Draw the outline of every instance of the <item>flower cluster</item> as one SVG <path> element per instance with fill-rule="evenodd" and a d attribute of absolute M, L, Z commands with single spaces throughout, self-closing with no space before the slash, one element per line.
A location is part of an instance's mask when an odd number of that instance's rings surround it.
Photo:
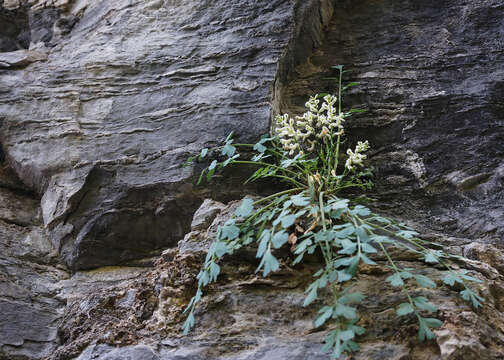
<path fill-rule="evenodd" d="M 290 118 L 288 114 L 280 115 L 276 117 L 277 128 L 276 131 L 285 150 L 292 156 L 296 150 L 302 153 L 304 148 L 312 152 L 315 148 L 315 142 L 316 138 L 325 139 L 333 138 L 334 136 L 343 135 L 344 131 L 343 125 L 344 119 L 344 113 L 338 113 L 335 105 L 337 101 L 337 97 L 333 95 L 327 95 L 323 97 L 323 103 L 319 106 L 320 101 L 318 95 L 314 95 L 306 102 L 305 106 L 308 110 L 301 116 L 296 116 L 295 119 Z"/>
<path fill-rule="evenodd" d="M 364 142 L 358 141 L 355 151 L 348 149 L 347 152 L 348 157 L 346 161 L 345 166 L 348 170 L 352 170 L 354 169 L 356 165 L 361 166 L 364 164 L 361 162 L 367 158 L 367 155 L 361 154 L 369 149 L 369 144 L 367 140 Z"/>

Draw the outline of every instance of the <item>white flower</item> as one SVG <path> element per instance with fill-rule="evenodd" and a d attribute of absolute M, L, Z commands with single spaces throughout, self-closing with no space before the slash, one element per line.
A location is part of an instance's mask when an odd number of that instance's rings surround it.
<path fill-rule="evenodd" d="M 368 141 L 363 142 L 359 141 L 356 146 L 355 151 L 348 149 L 347 152 L 348 157 L 346 161 L 345 166 L 350 171 L 354 169 L 356 165 L 361 166 L 363 166 L 363 160 L 367 159 L 367 155 L 361 154 L 369 149 L 369 145 Z"/>
<path fill-rule="evenodd" d="M 309 101 L 305 103 L 305 107 L 309 109 L 312 112 L 318 112 L 318 106 L 319 100 L 317 99 L 318 95 L 319 94 L 313 95 L 315 96 L 310 97 Z"/>

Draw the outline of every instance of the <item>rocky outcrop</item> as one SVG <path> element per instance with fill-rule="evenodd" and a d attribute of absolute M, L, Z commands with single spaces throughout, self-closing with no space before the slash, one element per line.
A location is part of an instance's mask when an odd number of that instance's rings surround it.
<path fill-rule="evenodd" d="M 181 167 L 188 155 L 205 145 L 214 144 L 233 130 L 241 140 L 252 140 L 267 132 L 269 127 L 271 90 L 278 60 L 289 38 L 293 15 L 292 2 L 276 0 L 265 4 L 254 2 L 174 1 L 143 1 L 75 2 L 51 28 L 53 34 L 47 42 L 48 61 L 33 63 L 24 69 L 12 70 L 1 78 L 0 112 L 3 118 L 0 138 L 9 163 L 25 183 L 41 195 L 44 224 L 51 232 L 51 239 L 71 269 L 79 269 L 107 265 L 144 255 L 152 250 L 174 245 L 189 228 L 189 219 L 200 201 L 192 189 L 190 170 Z M 62 30 L 63 19 L 78 18 L 68 34 Z"/>
<path fill-rule="evenodd" d="M 370 159 L 376 168 L 374 209 L 405 220 L 452 251 L 472 259 L 465 267 L 484 282 L 477 291 L 487 300 L 483 309 L 475 312 L 440 281 L 441 271 L 426 270 L 438 283 L 438 290 L 420 290 L 437 304 L 443 325 L 435 342 L 417 344 L 413 318 L 396 318 L 391 307 L 403 301 L 380 281 L 388 274 L 381 258 L 378 266 L 362 270 L 356 287 L 371 295 L 360 309 L 367 334 L 361 339 L 362 350 L 355 359 L 501 359 L 504 355 L 502 247 L 504 223 L 503 102 L 504 6 L 497 0 L 431 2 L 354 0 L 176 1 L 0 0 L 0 283 L 0 360 L 51 359 L 248 359 L 327 359 L 319 350 L 323 332 L 312 330 L 313 311 L 301 307 L 304 289 L 317 262 L 291 269 L 287 250 L 283 260 L 285 267 L 266 280 L 255 275 L 255 256 L 251 251 L 227 260 L 219 286 L 210 289 L 197 315 L 199 325 L 189 337 L 181 337 L 182 310 L 193 293 L 196 274 L 218 224 L 225 220 L 230 207 L 223 204 L 251 190 L 238 185 L 242 174 L 231 172 L 230 180 L 217 179 L 216 184 L 195 188 L 192 175 L 200 170 L 181 166 L 188 156 L 203 147 L 217 144 L 233 129 L 238 140 L 253 141 L 268 130 L 273 112 L 300 113 L 309 94 L 335 91 L 330 66 L 343 63 L 350 71 L 344 81 L 360 81 L 344 100 L 349 105 L 366 107 L 368 111 L 347 124 L 350 141 L 369 138 L 374 150 Z M 403 255 L 402 265 L 418 269 L 423 265 L 414 257 Z"/>
<path fill-rule="evenodd" d="M 326 38 L 307 60 L 296 67 L 296 71 L 281 89 L 280 112 L 301 113 L 308 94 L 335 91 L 335 82 L 326 78 L 334 76 L 330 66 L 343 63 L 350 72 L 345 75 L 346 82 L 359 82 L 360 86 L 352 88 L 345 100 L 348 106 L 363 107 L 368 112 L 347 123 L 349 136 L 354 139 L 368 138 L 374 151 L 373 163 L 378 173 L 375 190 L 381 209 L 391 209 L 407 218 L 420 220 L 430 227 L 464 237 L 479 237 L 482 241 L 502 244 L 504 238 L 503 179 L 504 155 L 504 118 L 502 114 L 504 93 L 504 44 L 501 40 L 504 29 L 504 6 L 501 1 L 473 1 L 469 3 L 453 0 L 443 2 L 427 1 L 378 2 L 364 1 L 339 1 L 337 10 L 326 31 Z"/>
<path fill-rule="evenodd" d="M 282 269 L 267 278 L 255 273 L 258 263 L 254 250 L 243 250 L 232 256 L 227 256 L 221 263 L 222 273 L 220 282 L 208 289 L 196 313 L 197 327 L 187 336 L 181 336 L 179 327 L 185 317 L 183 310 L 196 289 L 196 275 L 218 226 L 223 224 L 235 210 L 238 202 L 227 205 L 207 201 L 195 215 L 191 235 L 179 242 L 178 248 L 165 251 L 154 268 L 138 278 L 125 281 L 118 286 L 108 286 L 105 291 L 84 291 L 69 301 L 60 331 L 62 344 L 51 359 L 70 359 L 80 353 L 78 360 L 106 360 L 127 358 L 170 360 L 197 359 L 267 360 L 272 359 L 328 359 L 320 350 L 326 328 L 313 330 L 312 321 L 323 299 L 310 308 L 303 307 L 306 286 L 312 281 L 312 275 L 321 265 L 316 258 L 302 265 L 289 266 L 293 256 L 286 251 L 282 257 Z M 359 279 L 351 284 L 353 291 L 363 292 L 367 297 L 359 307 L 361 319 L 359 324 L 368 330 L 359 340 L 362 350 L 352 357 L 357 360 L 372 359 L 441 359 L 446 360 L 473 359 L 498 360 L 504 355 L 504 318 L 503 314 L 504 274 L 496 269 L 493 262 L 485 262 L 485 255 L 499 250 L 479 249 L 478 254 L 482 261 L 469 260 L 467 264 L 459 264 L 472 276 L 485 281 L 474 288 L 485 298 L 485 306 L 476 312 L 452 289 L 443 284 L 444 270 L 425 267 L 424 262 L 413 253 L 400 254 L 400 266 L 410 268 L 434 279 L 437 289 L 410 289 L 412 296 L 426 296 L 439 308 L 437 315 L 443 322 L 442 327 L 436 330 L 437 340 L 423 344 L 417 343 L 416 317 L 396 317 L 395 308 L 407 298 L 384 280 L 391 272 L 385 257 L 374 257 L 377 265 L 361 265 Z M 88 276 L 112 274 L 119 270 L 105 269 Z M 202 229 L 200 224 L 214 219 L 208 229 Z M 456 245 L 451 251 L 464 252 L 464 246 Z M 208 212 L 210 208 L 222 210 Z M 448 240 L 440 237 L 441 243 Z"/>
<path fill-rule="evenodd" d="M 64 267 L 58 264 L 58 255 L 45 233 L 42 224 L 40 208 L 40 199 L 23 186 L 20 181 L 0 162 L 0 355 L 0 359 L 40 359 L 49 356 L 57 345 L 57 331 L 59 322 L 65 303 L 58 295 L 59 288 L 56 284 L 61 280 L 69 277 Z"/>

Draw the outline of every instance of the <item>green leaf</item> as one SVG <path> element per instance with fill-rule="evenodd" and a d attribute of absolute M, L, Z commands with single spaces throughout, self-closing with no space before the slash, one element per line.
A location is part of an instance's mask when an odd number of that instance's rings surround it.
<path fill-rule="evenodd" d="M 481 306 L 484 299 L 476 294 L 468 288 L 467 288 L 459 293 L 461 294 L 463 299 L 471 301 L 474 308 L 477 308 Z"/>
<path fill-rule="evenodd" d="M 430 263 L 437 263 L 439 262 L 436 256 L 431 252 L 430 252 L 425 255 L 425 262 Z"/>
<path fill-rule="evenodd" d="M 437 310 L 436 306 L 429 302 L 427 298 L 420 296 L 421 297 L 417 297 L 413 298 L 413 301 L 416 307 L 422 310 L 423 310 L 430 312 L 436 312 Z"/>
<path fill-rule="evenodd" d="M 259 244 L 256 256 L 257 258 L 262 257 L 265 252 L 267 248 L 268 243 L 270 239 L 270 234 L 271 236 L 270 230 L 267 229 L 262 232 L 259 240 Z"/>
<path fill-rule="evenodd" d="M 264 153 L 267 149 L 267 147 L 263 145 L 259 142 L 257 143 L 253 146 L 253 149 L 259 152 L 260 153 Z"/>
<path fill-rule="evenodd" d="M 436 287 L 436 283 L 426 276 L 422 275 L 413 275 L 413 276 L 419 285 L 419 286 L 427 288 L 434 288 Z"/>
<path fill-rule="evenodd" d="M 348 111 L 349 114 L 356 113 L 360 113 L 367 112 L 367 110 L 363 109 L 355 109 L 353 108 Z"/>
<path fill-rule="evenodd" d="M 358 82 L 352 82 L 348 84 L 343 87 L 343 90 L 345 90 L 351 87 L 360 85 L 360 83 Z"/>
<path fill-rule="evenodd" d="M 295 221 L 297 218 L 305 213 L 305 211 L 302 211 L 295 214 L 288 215 L 281 218 L 282 227 L 284 228 L 288 228 L 293 225 Z"/>
<path fill-rule="evenodd" d="M 216 168 L 217 164 L 217 160 L 213 160 L 210 165 L 209 164 L 208 170 L 214 170 Z"/>
<path fill-rule="evenodd" d="M 443 324 L 443 322 L 438 319 L 434 318 L 423 318 L 423 321 L 431 328 L 438 328 L 442 326 Z"/>
<path fill-rule="evenodd" d="M 240 228 L 234 225 L 226 225 L 222 227 L 221 233 L 222 239 L 226 239 L 233 240 L 238 237 L 238 236 L 240 232 Z"/>
<path fill-rule="evenodd" d="M 350 258 L 351 260 L 350 264 L 346 271 L 353 276 L 354 275 L 356 274 L 361 257 L 357 256 L 353 256 L 355 257 Z M 362 257 L 362 254 L 361 255 Z"/>
<path fill-rule="evenodd" d="M 339 270 L 341 271 L 337 271 L 338 277 L 337 283 L 338 282 L 339 283 L 350 280 L 352 277 L 353 276 L 344 270 Z"/>
<path fill-rule="evenodd" d="M 400 274 L 401 278 L 404 279 L 409 279 L 413 277 L 413 274 L 407 271 L 401 271 Z"/>
<path fill-rule="evenodd" d="M 341 247 L 342 245 L 343 249 L 337 252 L 340 254 L 343 254 L 350 255 L 356 252 L 357 248 L 357 244 L 347 239 L 343 239 L 341 242 Z"/>
<path fill-rule="evenodd" d="M 334 312 L 333 313 L 333 317 L 336 316 L 342 316 L 349 320 L 354 319 L 357 317 L 356 309 L 352 307 L 345 305 L 341 303 L 338 303 L 335 308 Z"/>
<path fill-rule="evenodd" d="M 311 245 L 312 244 L 312 240 L 311 238 L 307 238 L 297 245 L 294 252 L 296 254 L 300 254 L 306 251 L 307 247 Z"/>
<path fill-rule="evenodd" d="M 213 262 L 210 265 L 210 281 L 216 282 L 218 276 L 220 272 L 220 268 L 219 265 Z"/>
<path fill-rule="evenodd" d="M 263 258 L 264 262 L 263 276 L 265 277 L 266 276 L 271 272 L 278 270 L 279 266 L 278 260 L 273 256 L 269 250 L 265 253 L 265 254 Z"/>
<path fill-rule="evenodd" d="M 371 211 L 367 208 L 361 205 L 357 205 L 349 212 L 353 215 L 362 216 L 367 216 L 371 214 Z"/>
<path fill-rule="evenodd" d="M 200 271 L 197 277 L 199 286 L 205 286 L 209 284 L 210 278 L 209 274 L 207 271 L 201 270 L 203 271 Z"/>
<path fill-rule="evenodd" d="M 355 337 L 355 333 L 354 333 L 353 329 L 348 329 L 344 331 L 341 331 L 339 336 L 341 340 L 346 341 L 353 339 Z"/>
<path fill-rule="evenodd" d="M 349 201 L 348 199 L 339 199 L 339 200 L 332 202 L 328 203 L 330 204 L 332 210 L 338 210 L 343 209 L 341 210 L 346 210 L 348 205 Z"/>
<path fill-rule="evenodd" d="M 254 201 L 253 200 L 249 198 L 245 198 L 242 202 L 240 206 L 236 209 L 235 214 L 236 216 L 245 218 L 249 216 L 250 216 L 254 209 L 253 205 Z"/>
<path fill-rule="evenodd" d="M 195 321 L 193 312 L 191 311 L 188 316 L 182 327 L 184 335 L 187 335 L 192 327 L 194 326 Z"/>
<path fill-rule="evenodd" d="M 365 226 L 360 226 L 356 228 L 355 229 L 356 235 L 358 236 L 361 242 L 366 243 L 370 241 L 370 239 L 366 230 L 364 227 Z"/>
<path fill-rule="evenodd" d="M 226 144 L 222 149 L 222 155 L 227 155 L 225 156 L 231 157 L 235 154 L 236 148 L 230 144 Z"/>
<path fill-rule="evenodd" d="M 221 257 L 225 255 L 228 251 L 228 250 L 227 246 L 225 242 L 220 241 L 215 244 L 215 255 L 218 255 L 216 256 Z"/>
<path fill-rule="evenodd" d="M 391 285 L 396 287 L 405 285 L 399 273 L 395 273 L 395 274 L 390 276 L 386 278 L 386 281 L 390 283 Z"/>
<path fill-rule="evenodd" d="M 463 283 L 462 282 L 462 281 L 455 273 L 451 272 L 450 272 L 443 278 L 443 282 L 448 285 L 450 286 L 454 286 L 455 282 Z"/>
<path fill-rule="evenodd" d="M 365 254 L 361 253 L 359 256 L 360 259 L 365 263 L 369 265 L 376 265 L 376 262 L 375 262 L 367 257 Z"/>
<path fill-rule="evenodd" d="M 310 202 L 310 198 L 302 195 L 303 194 L 300 194 L 292 196 L 290 198 L 293 204 L 296 206 L 302 207 L 308 205 Z"/>
<path fill-rule="evenodd" d="M 403 316 L 411 313 L 415 311 L 414 310 L 413 306 L 409 303 L 401 303 L 398 308 L 396 312 L 398 316 Z"/>
<path fill-rule="evenodd" d="M 356 335 L 363 335 L 365 332 L 366 331 L 365 328 L 355 325 L 351 325 L 350 328 L 352 328 L 352 329 Z"/>
<path fill-rule="evenodd" d="M 387 236 L 377 235 L 373 234 L 371 237 L 371 240 L 378 243 L 396 243 L 392 239 Z"/>
<path fill-rule="evenodd" d="M 317 297 L 317 292 L 318 286 L 312 286 L 311 285 L 311 289 L 308 295 L 305 299 L 303 303 L 303 307 L 305 307 L 312 303 Z M 317 284 L 318 285 L 318 282 L 316 282 Z M 314 282 L 312 285 L 315 284 Z"/>
<path fill-rule="evenodd" d="M 484 282 L 480 280 L 471 276 L 465 274 L 468 272 L 465 270 L 460 273 L 460 277 L 465 280 L 466 280 L 478 283 L 481 283 Z"/>
<path fill-rule="evenodd" d="M 363 243 L 362 245 L 361 243 L 361 250 L 366 253 L 375 253 L 378 251 L 375 248 L 367 243 Z"/>
<path fill-rule="evenodd" d="M 228 158 L 222 163 L 222 167 L 226 167 L 232 160 L 234 160 L 240 156 L 239 154 L 235 154 L 234 156 Z"/>
<path fill-rule="evenodd" d="M 398 232 L 397 231 L 397 236 L 407 238 L 405 239 L 410 239 L 420 234 L 417 233 L 419 232 L 407 230 L 403 230 Z"/>
<path fill-rule="evenodd" d="M 419 325 L 418 340 L 421 342 L 425 341 L 426 339 L 430 340 L 435 338 L 435 336 L 430 329 L 424 318 L 420 317 L 419 318 Z"/>
<path fill-rule="evenodd" d="M 349 224 L 342 229 L 334 232 L 334 235 L 339 238 L 342 239 L 348 238 L 351 235 L 355 233 L 355 229 L 353 225 L 351 224 Z"/>
<path fill-rule="evenodd" d="M 333 311 L 332 307 L 326 306 L 325 307 L 321 309 L 322 310 L 318 312 L 322 314 L 314 321 L 314 327 L 317 328 L 323 325 L 332 315 Z"/>
<path fill-rule="evenodd" d="M 339 302 L 343 304 L 360 303 L 366 296 L 359 292 L 356 292 L 352 293 L 346 294 L 340 297 Z"/>
<path fill-rule="evenodd" d="M 272 243 L 275 249 L 276 247 L 277 249 L 281 247 L 286 243 L 287 243 L 289 237 L 288 233 L 282 230 L 282 231 L 275 233 L 272 239 Z"/>

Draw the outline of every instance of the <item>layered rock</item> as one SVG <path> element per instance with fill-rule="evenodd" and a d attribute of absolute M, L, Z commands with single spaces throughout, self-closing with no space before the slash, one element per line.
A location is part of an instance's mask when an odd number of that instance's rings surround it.
<path fill-rule="evenodd" d="M 254 249 L 245 249 L 232 256 L 226 256 L 220 264 L 222 271 L 219 283 L 208 288 L 196 313 L 197 325 L 189 336 L 181 336 L 180 326 L 185 317 L 183 310 L 196 289 L 197 281 L 195 277 L 219 225 L 223 224 L 235 210 L 239 202 L 225 205 L 207 201 L 195 216 L 191 233 L 179 244 L 178 248 L 165 251 L 153 270 L 147 272 L 140 278 L 122 283 L 120 287 L 108 287 L 106 291 L 88 293 L 71 300 L 66 310 L 64 323 L 61 328 L 63 343 L 51 359 L 69 359 L 80 353 L 78 360 L 106 360 L 128 358 L 169 360 L 196 359 L 268 360 L 273 359 L 327 359 L 328 355 L 321 352 L 322 341 L 331 324 L 315 330 L 311 321 L 317 316 L 316 311 L 331 294 L 321 294 L 321 299 L 308 308 L 302 306 L 307 285 L 313 280 L 312 274 L 322 265 L 316 258 L 295 267 L 289 266 L 293 256 L 286 250 L 281 257 L 282 268 L 266 279 L 254 272 L 258 264 Z M 467 253 L 472 250 L 472 257 L 483 261 L 469 260 L 459 267 L 484 282 L 473 287 L 485 300 L 485 306 L 477 312 L 457 294 L 460 289 L 447 287 L 442 280 L 447 271 L 428 266 L 414 253 L 396 253 L 399 265 L 428 276 L 436 282 L 437 289 L 417 289 L 414 284 L 407 284 L 412 296 L 425 296 L 438 307 L 437 317 L 443 321 L 442 327 L 435 330 L 436 340 L 422 344 L 417 341 L 416 316 L 397 317 L 395 310 L 400 303 L 407 301 L 406 296 L 384 280 L 392 273 L 384 256 L 373 257 L 377 265 L 361 265 L 357 280 L 350 284 L 352 291 L 360 291 L 368 296 L 359 307 L 360 325 L 368 330 L 359 340 L 361 351 L 352 357 L 359 360 L 404 359 L 441 359 L 445 360 L 474 359 L 496 360 L 504 357 L 504 274 L 495 268 L 499 263 L 485 262 L 489 254 L 500 251 L 496 249 L 475 249 L 471 245 L 465 247 Z M 452 246 L 452 251 L 464 252 L 464 245 Z M 201 224 L 208 222 L 215 218 L 208 228 L 202 229 Z M 444 243 L 448 240 L 442 237 L 438 240 Z"/>
<path fill-rule="evenodd" d="M 345 100 L 347 105 L 364 106 L 369 111 L 346 125 L 351 144 L 361 138 L 369 139 L 374 149 L 371 160 L 377 170 L 374 207 L 411 223 L 452 251 L 470 258 L 465 268 L 484 282 L 478 290 L 486 300 L 484 308 L 476 313 L 440 282 L 441 271 L 425 270 L 440 286 L 434 291 L 421 290 L 438 306 L 443 324 L 436 341 L 420 346 L 415 340 L 414 318 L 397 319 L 392 308 L 403 300 L 383 284 L 388 272 L 381 258 L 377 267 L 364 269 L 355 287 L 371 295 L 360 310 L 367 332 L 357 359 L 501 359 L 504 355 L 502 254 L 504 165 L 502 108 L 504 7 L 498 0 L 431 2 L 397 1 L 186 1 L 164 0 L 139 1 L 3 0 L 0 9 L 0 49 L 0 359 L 162 359 L 326 359 L 319 351 L 322 332 L 312 332 L 313 311 L 302 307 L 303 292 L 317 263 L 290 269 L 288 256 L 284 257 L 285 268 L 266 280 L 256 276 L 254 252 L 227 259 L 219 288 L 211 288 L 198 313 L 198 326 L 190 337 L 181 337 L 182 310 L 194 291 L 196 273 L 217 226 L 231 209 L 214 201 L 206 201 L 193 220 L 192 215 L 206 196 L 228 201 L 248 191 L 237 184 L 241 175 L 232 171 L 230 181 L 218 179 L 217 186 L 194 188 L 192 177 L 199 170 L 181 167 L 188 156 L 203 147 L 217 144 L 233 129 L 238 139 L 253 141 L 269 129 L 272 112 L 300 113 L 309 94 L 335 91 L 330 66 L 341 63 L 354 72 L 345 74 L 345 81 L 361 81 Z M 423 264 L 414 257 L 403 255 L 402 264 L 419 270 Z"/>
<path fill-rule="evenodd" d="M 40 359 L 49 356 L 57 345 L 57 331 L 59 322 L 65 303 L 58 295 L 59 291 L 58 281 L 69 277 L 63 266 L 58 266 L 58 255 L 44 231 L 41 220 L 40 199 L 23 186 L 17 178 L 6 168 L 4 163 L 0 163 L 0 332 L 0 359 Z"/>
<path fill-rule="evenodd" d="M 47 52 L 47 60 L 19 68 L 25 61 L 1 76 L 0 114 L 3 119 L 0 138 L 10 164 L 25 183 L 41 195 L 44 224 L 51 232 L 51 239 L 71 269 L 79 269 L 107 265 L 145 255 L 150 251 L 175 244 L 189 228 L 190 216 L 201 200 L 192 190 L 190 169 L 183 169 L 182 164 L 190 154 L 205 145 L 215 144 L 233 130 L 240 140 L 255 140 L 269 129 L 271 91 L 278 61 L 290 36 L 293 19 L 293 3 L 283 0 L 271 1 L 265 4 L 254 1 L 200 1 L 180 2 L 152 1 L 65 2 L 63 9 L 54 9 L 60 18 L 44 28 L 51 31 L 50 38 L 39 36 L 48 48 L 39 42 L 37 52 Z M 34 15 L 50 9 L 35 7 Z"/>
<path fill-rule="evenodd" d="M 307 60 L 296 67 L 296 73 L 281 89 L 280 112 L 302 113 L 304 103 L 310 94 L 335 91 L 337 85 L 334 80 L 326 80 L 337 72 L 330 67 L 342 63 L 350 72 L 344 75 L 345 82 L 359 82 L 361 86 L 353 87 L 344 101 L 346 105 L 365 108 L 368 112 L 347 122 L 347 133 L 352 140 L 369 139 L 374 152 L 372 159 L 377 171 L 375 194 L 380 200 L 380 206 L 408 218 L 424 221 L 428 226 L 464 237 L 479 237 L 486 242 L 501 243 L 504 239 L 504 212 L 503 208 L 504 180 L 504 118 L 502 114 L 504 93 L 504 41 L 504 6 L 501 1 L 445 1 L 441 4 L 434 1 L 381 1 L 338 1 L 338 7 L 325 32 L 326 38 Z"/>

